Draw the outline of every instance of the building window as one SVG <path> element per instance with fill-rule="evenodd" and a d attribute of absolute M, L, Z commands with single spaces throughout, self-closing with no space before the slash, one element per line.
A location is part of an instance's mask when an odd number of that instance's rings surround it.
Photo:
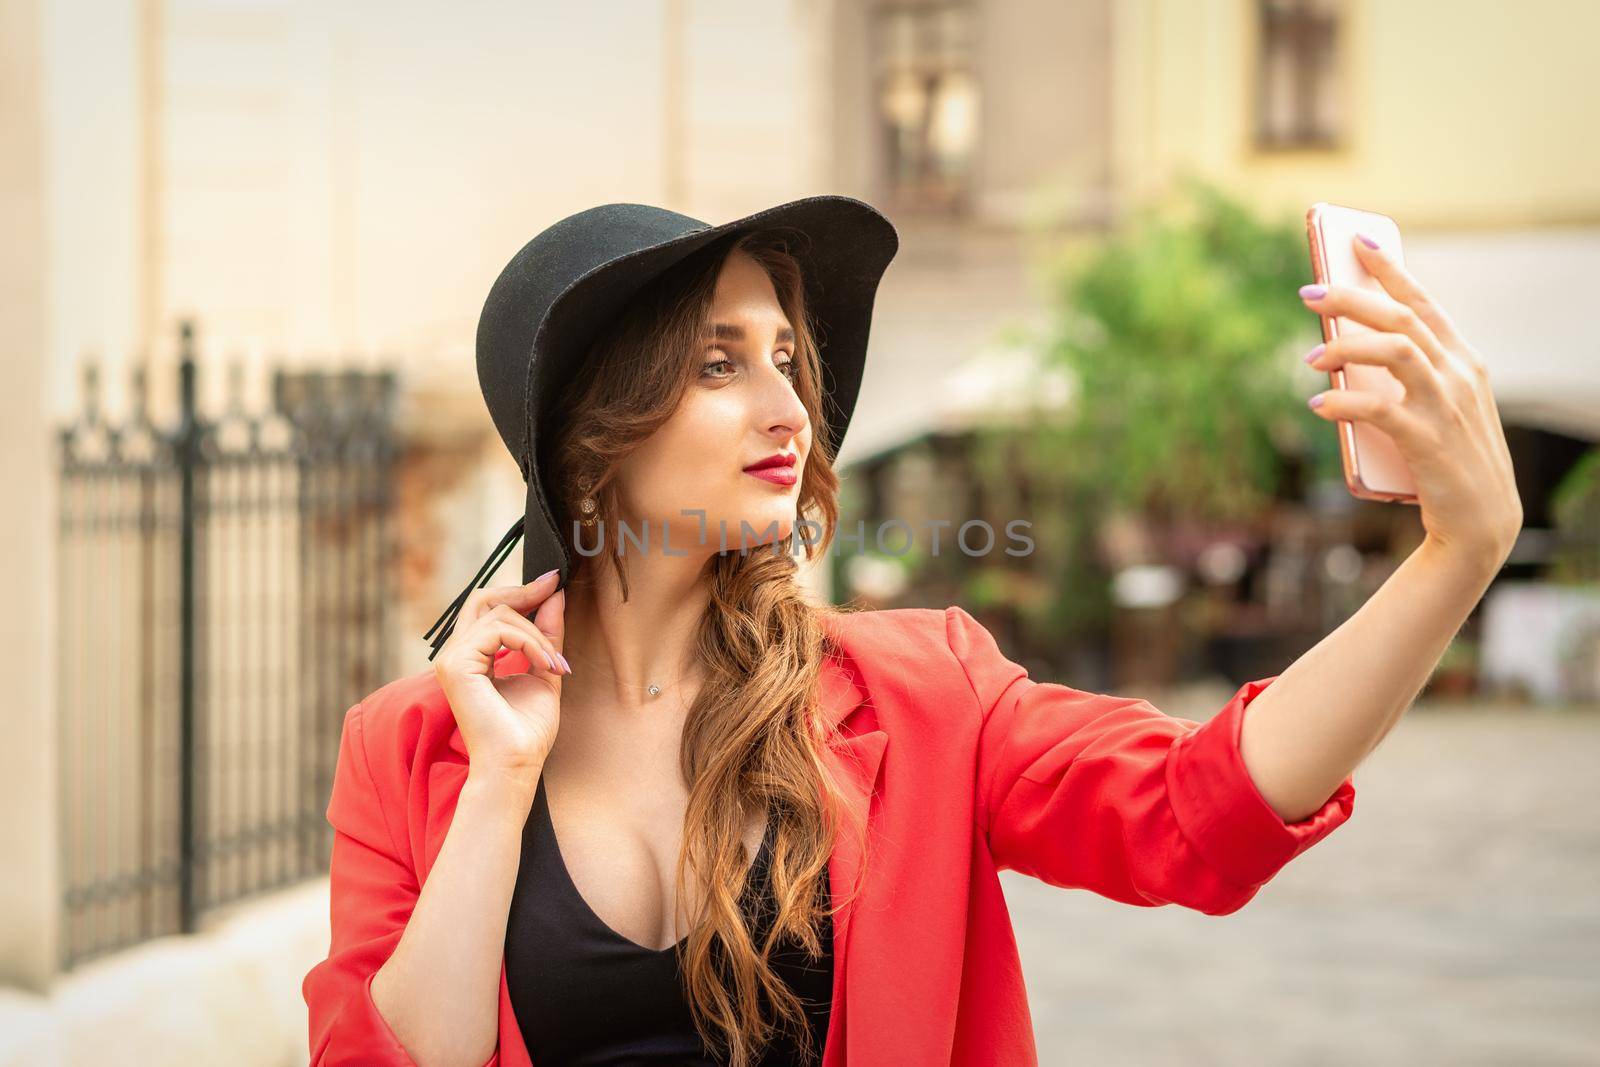
<path fill-rule="evenodd" d="M 887 0 L 876 7 L 872 27 L 876 60 L 874 95 L 886 171 L 887 199 L 897 209 L 949 212 L 965 210 L 969 199 L 978 121 L 978 92 L 975 70 L 972 8 L 966 3 L 930 0 Z"/>
<path fill-rule="evenodd" d="M 1342 134 L 1339 104 L 1343 94 L 1338 60 L 1341 0 L 1261 0 L 1259 7 L 1259 41 L 1257 141 L 1259 148 L 1328 148 L 1337 146 Z"/>

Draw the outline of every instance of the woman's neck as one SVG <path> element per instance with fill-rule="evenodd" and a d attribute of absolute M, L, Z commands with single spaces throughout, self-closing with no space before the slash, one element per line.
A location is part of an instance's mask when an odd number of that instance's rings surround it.
<path fill-rule="evenodd" d="M 702 680 L 703 670 L 694 657 L 697 631 L 709 600 L 703 558 L 632 555 L 627 558 L 629 594 L 625 602 L 615 572 L 607 566 L 595 566 L 596 582 L 570 590 L 564 616 L 563 650 L 574 670 L 562 681 L 563 707 L 649 714 L 658 707 L 685 707 Z M 654 697 L 646 689 L 653 684 L 662 690 Z"/>

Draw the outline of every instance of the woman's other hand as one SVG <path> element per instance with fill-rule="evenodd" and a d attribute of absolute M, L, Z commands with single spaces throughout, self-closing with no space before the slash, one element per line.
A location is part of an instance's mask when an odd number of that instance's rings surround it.
<path fill-rule="evenodd" d="M 467 748 L 471 774 L 500 774 L 532 790 L 558 732 L 561 678 L 572 671 L 561 651 L 564 629 L 564 591 L 556 590 L 558 572 L 553 570 L 525 585 L 491 587 L 471 592 L 459 613 L 451 636 L 434 661 L 435 673 L 445 693 Z M 527 673 L 494 677 L 494 659 L 503 646 L 524 653 L 530 665 Z"/>
<path fill-rule="evenodd" d="M 1324 419 L 1367 421 L 1391 436 L 1417 482 L 1420 516 L 1428 544 L 1493 575 L 1506 560 L 1523 521 L 1523 509 L 1515 486 L 1512 463 L 1482 356 L 1461 336 L 1446 313 L 1400 263 L 1359 237 L 1353 241 L 1357 256 L 1386 292 L 1339 285 L 1301 287 L 1301 297 L 1316 313 L 1351 318 L 1376 331 L 1347 334 L 1327 343 L 1309 365 L 1328 372 L 1350 362 L 1385 366 L 1404 385 L 1404 398 L 1389 399 L 1363 391 L 1332 389 L 1310 398 L 1311 408 Z"/>

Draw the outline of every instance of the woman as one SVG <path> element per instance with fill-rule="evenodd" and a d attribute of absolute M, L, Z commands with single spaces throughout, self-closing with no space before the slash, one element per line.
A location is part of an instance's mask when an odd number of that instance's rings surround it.
<path fill-rule="evenodd" d="M 331 952 L 305 977 L 313 1063 L 455 1064 L 610 1063 L 1035 1064 L 1027 997 L 997 873 L 1008 868 L 1143 907 L 1172 903 L 1216 915 L 1240 909 L 1282 866 L 1349 818 L 1352 772 L 1397 721 L 1506 556 L 1522 516 L 1483 363 L 1409 274 L 1374 247 L 1356 251 L 1388 292 L 1301 290 L 1310 308 L 1373 326 L 1316 353 L 1319 370 L 1353 360 L 1388 366 L 1408 388 L 1397 405 L 1334 392 L 1312 407 L 1325 419 L 1367 419 L 1394 436 L 1417 476 L 1426 539 L 1362 610 L 1278 676 L 1247 683 L 1206 723 L 1166 716 L 1145 702 L 1033 681 L 962 608 L 845 612 L 808 603 L 797 586 L 793 542 L 815 517 L 826 550 L 836 515 L 832 459 L 854 403 L 874 288 L 894 249 L 893 228 L 859 200 L 813 196 L 715 228 L 643 205 L 612 205 L 563 220 L 520 252 L 492 290 L 479 331 L 479 373 L 496 424 L 529 481 L 527 513 L 448 613 L 432 672 L 395 680 L 347 712 L 328 815 L 333 827 Z M 526 537 L 523 584 L 481 588 L 516 532 Z"/>

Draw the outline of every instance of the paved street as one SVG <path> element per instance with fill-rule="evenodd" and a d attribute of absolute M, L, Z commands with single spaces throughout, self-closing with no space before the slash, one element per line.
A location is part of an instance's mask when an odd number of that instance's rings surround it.
<path fill-rule="evenodd" d="M 1355 774 L 1356 800 L 1351 820 L 1290 865 L 1238 913 L 1218 918 L 1180 909 L 1128 907 L 1085 892 L 1055 889 L 1011 871 L 1002 876 L 1019 938 L 1043 1064 L 1143 1065 L 1256 1064 L 1600 1064 L 1600 713 L 1520 708 L 1465 709 L 1418 705 Z M 1169 712 L 1203 720 L 1215 709 L 1157 704 Z"/>

